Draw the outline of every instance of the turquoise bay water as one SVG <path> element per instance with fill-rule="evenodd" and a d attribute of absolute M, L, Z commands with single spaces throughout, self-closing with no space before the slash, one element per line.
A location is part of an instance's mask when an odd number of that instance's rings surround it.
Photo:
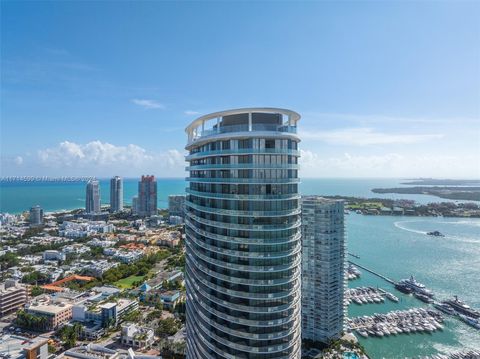
<path fill-rule="evenodd" d="M 349 257 L 352 261 L 374 270 L 392 279 L 397 280 L 408 277 L 412 274 L 421 282 L 434 291 L 438 299 L 444 299 L 456 295 L 475 308 L 480 308 L 480 219 L 399 217 L 387 216 L 364 216 L 353 213 L 345 217 L 347 221 L 349 251 L 360 256 L 360 259 Z M 358 338 L 372 358 L 397 358 L 414 357 L 456 351 L 466 348 L 480 348 L 480 332 L 453 318 L 446 316 L 445 329 L 431 334 L 404 334 L 381 338 Z M 375 313 L 385 313 L 392 310 L 401 310 L 414 307 L 426 307 L 427 305 L 410 295 L 406 295 L 397 291 L 387 282 L 361 269 L 362 273 L 361 279 L 349 282 L 351 287 L 364 286 L 378 286 L 392 292 L 401 299 L 399 303 L 387 301 L 383 304 L 349 305 L 349 316 L 371 315 Z M 434 237 L 425 235 L 430 230 L 440 230 L 446 237 Z"/>
<path fill-rule="evenodd" d="M 435 292 L 438 298 L 443 299 L 455 294 L 474 307 L 480 308 L 480 219 L 374 216 L 365 216 L 352 213 L 346 216 L 349 252 L 360 255 L 360 259 L 351 257 L 350 259 L 396 280 L 408 277 L 411 273 Z M 480 332 L 452 318 L 447 317 L 444 331 L 427 334 L 400 335 L 381 338 L 359 338 L 373 359 L 381 358 L 396 359 L 456 351 L 466 348 L 480 348 Z M 12 183 L 0 182 L 0 212 L 19 213 L 38 203 L 47 211 L 84 207 L 85 202 L 85 183 Z M 432 196 L 416 195 L 373 194 L 370 188 L 399 186 L 401 180 L 391 179 L 303 179 L 300 188 L 302 194 L 311 194 L 414 199 L 420 203 L 445 201 Z M 388 283 L 362 270 L 361 279 L 350 282 L 350 286 L 379 286 L 391 291 L 401 299 L 400 303 L 370 304 L 359 306 L 352 304 L 349 309 L 350 316 L 366 315 L 426 305 L 414 298 L 398 292 Z M 183 194 L 186 185 L 184 179 L 158 179 L 158 208 L 166 208 L 168 194 Z M 130 203 L 137 190 L 137 179 L 125 179 L 124 184 L 125 203 Z M 109 203 L 109 180 L 101 180 L 101 191 L 102 203 Z M 447 236 L 438 238 L 427 236 L 426 231 L 438 230 Z"/>

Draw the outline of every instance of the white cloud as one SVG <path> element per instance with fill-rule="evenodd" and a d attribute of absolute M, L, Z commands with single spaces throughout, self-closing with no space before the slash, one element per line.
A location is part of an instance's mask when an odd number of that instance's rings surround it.
<path fill-rule="evenodd" d="M 350 128 L 327 131 L 310 131 L 300 133 L 301 138 L 306 139 L 319 140 L 330 144 L 341 145 L 347 145 L 364 146 L 371 145 L 394 144 L 410 144 L 443 138 L 444 134 L 393 134 L 378 132 L 371 128 L 362 127 L 360 128 Z"/>
<path fill-rule="evenodd" d="M 14 163 L 19 166 L 23 164 L 23 160 L 24 161 L 22 156 L 17 156 L 16 158 L 15 156 Z"/>
<path fill-rule="evenodd" d="M 64 173 L 86 174 L 90 174 L 98 176 L 106 176 L 116 173 L 127 175 L 136 176 L 142 173 L 154 173 L 163 177 L 182 176 L 184 173 L 184 156 L 180 151 L 173 149 L 159 153 L 150 152 L 139 146 L 134 144 L 130 144 L 125 146 L 117 146 L 109 143 L 98 141 L 93 141 L 85 144 L 81 144 L 65 141 L 54 147 L 45 149 L 38 151 L 38 156 L 39 164 L 47 171 L 56 171 L 60 170 Z"/>
<path fill-rule="evenodd" d="M 201 112 L 191 110 L 188 110 L 184 111 L 184 115 L 185 114 L 190 116 L 191 115 L 199 115 L 200 113 Z"/>
<path fill-rule="evenodd" d="M 146 109 L 165 109 L 165 106 L 157 101 L 156 100 L 144 99 L 132 99 L 132 101 L 133 103 Z"/>
<path fill-rule="evenodd" d="M 325 157 L 317 153 L 307 150 L 301 150 L 300 165 L 300 177 L 307 177 L 417 177 L 458 178 L 460 177 L 471 178 L 476 178 L 480 177 L 480 166 L 471 165 L 479 160 L 473 155 L 468 156 L 446 155 L 441 154 L 437 155 L 426 154 L 420 155 L 404 155 L 396 153 L 389 153 L 374 155 L 353 155 L 349 153 L 345 153 L 341 156 L 329 157 Z"/>

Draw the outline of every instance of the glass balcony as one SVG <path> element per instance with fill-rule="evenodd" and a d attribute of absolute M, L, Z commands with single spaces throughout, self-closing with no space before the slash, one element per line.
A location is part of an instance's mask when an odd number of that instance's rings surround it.
<path fill-rule="evenodd" d="M 187 216 L 193 219 L 199 223 L 220 228 L 234 229 L 243 230 L 254 230 L 271 231 L 275 231 L 281 229 L 290 229 L 297 228 L 301 226 L 301 220 L 299 219 L 294 221 L 294 222 L 282 224 L 260 224 L 256 225 L 252 224 L 240 224 L 223 222 L 205 219 L 195 215 L 190 212 L 186 212 Z"/>
<path fill-rule="evenodd" d="M 298 328 L 299 322 L 294 316 L 290 316 L 290 322 L 293 322 L 289 329 L 264 334 L 250 333 L 243 331 L 239 330 L 235 330 L 220 324 L 214 320 L 207 317 L 203 312 L 211 312 L 204 307 L 196 305 L 197 301 L 193 301 L 193 306 L 197 314 L 201 317 L 204 322 L 221 331 L 235 337 L 251 340 L 265 341 L 276 340 L 284 338 L 290 335 L 295 332 Z M 214 318 L 217 315 L 211 313 Z M 271 327 L 274 325 L 271 324 L 267 327 Z"/>
<path fill-rule="evenodd" d="M 196 209 L 203 212 L 210 213 L 216 213 L 224 215 L 237 216 L 243 216 L 266 217 L 280 217 L 284 216 L 300 214 L 302 209 L 299 207 L 294 208 L 280 211 L 250 211 L 234 210 L 220 209 L 209 207 L 201 206 L 193 203 L 189 201 L 184 202 L 188 207 Z"/>
<path fill-rule="evenodd" d="M 186 193 L 206 198 L 232 199 L 237 200 L 254 200 L 269 201 L 278 200 L 299 199 L 302 197 L 298 193 L 282 194 L 275 195 L 271 194 L 260 195 L 240 194 L 228 194 L 213 192 L 202 192 L 193 190 L 189 188 L 185 188 Z"/>
<path fill-rule="evenodd" d="M 298 150 L 282 148 L 266 148 L 260 149 L 249 148 L 245 149 L 232 149 L 214 150 L 198 152 L 191 153 L 184 158 L 188 161 L 199 158 L 213 156 L 235 155 L 252 154 L 274 154 L 300 156 L 300 151 Z"/>
<path fill-rule="evenodd" d="M 296 345 L 299 339 L 299 331 L 296 332 L 298 333 L 295 337 L 295 340 L 286 341 L 285 343 L 277 345 L 273 345 L 261 346 L 260 347 L 247 345 L 246 341 L 244 345 L 232 342 L 221 337 L 214 333 L 206 327 L 198 317 L 198 313 L 194 314 L 197 318 L 196 323 L 204 332 L 208 333 L 209 337 L 230 348 L 234 348 L 238 350 L 243 351 L 247 353 L 272 353 L 284 351 Z M 284 358 L 292 358 L 290 355 Z M 220 350 L 215 347 L 214 351 Z M 188 313 L 193 316 L 193 312 Z M 235 358 L 244 357 L 242 356 L 238 356 Z"/>
<path fill-rule="evenodd" d="M 278 238 L 267 239 L 265 238 L 249 238 L 226 236 L 213 233 L 200 229 L 191 222 L 186 218 L 185 223 L 188 227 L 196 233 L 209 238 L 216 240 L 227 242 L 237 242 L 242 244 L 271 245 L 282 244 L 286 244 L 294 242 L 299 241 L 301 237 L 300 231 L 293 235 L 282 238 L 281 237 L 279 242 Z"/>
<path fill-rule="evenodd" d="M 189 236 L 189 240 L 193 242 L 199 247 L 200 247 L 207 251 L 213 252 L 227 256 L 240 257 L 247 259 L 271 259 L 286 258 L 290 256 L 294 255 L 300 252 L 301 248 L 300 243 L 295 247 L 288 251 L 284 252 L 247 252 L 236 251 L 234 250 L 223 249 L 217 246 L 209 245 L 197 240 L 193 237 Z"/>
<path fill-rule="evenodd" d="M 261 327 L 277 326 L 284 325 L 298 318 L 295 317 L 300 313 L 301 306 L 297 304 L 293 310 L 289 308 L 288 313 L 267 313 L 273 315 L 278 314 L 280 319 L 260 320 L 246 319 L 252 312 L 237 312 L 240 313 L 245 313 L 237 316 L 227 314 L 214 308 L 218 304 L 202 296 L 203 295 L 194 289 L 187 294 L 188 299 L 195 299 L 205 310 L 218 317 L 230 322 L 243 325 Z M 227 308 L 224 306 L 219 306 L 222 308 Z"/>
<path fill-rule="evenodd" d="M 277 265 L 267 266 L 263 266 L 243 265 L 231 263 L 209 257 L 200 253 L 195 253 L 195 256 L 201 259 L 207 263 L 211 263 L 219 267 L 240 271 L 256 273 L 281 272 L 293 269 L 300 264 L 300 256 L 296 256 L 293 261 L 289 264 Z M 187 245 L 191 245 L 187 239 L 186 238 Z"/>
<path fill-rule="evenodd" d="M 253 123 L 250 128 L 249 124 L 231 125 L 227 125 L 213 126 L 216 128 L 207 129 L 203 129 L 192 138 L 192 142 L 196 141 L 201 138 L 202 139 L 222 134 L 244 132 L 272 132 L 297 134 L 297 126 L 287 125 L 263 124 L 260 123 L 258 124 Z"/>
<path fill-rule="evenodd" d="M 243 164 L 211 164 L 193 165 L 185 167 L 186 171 L 196 170 L 211 169 L 292 169 L 299 170 L 299 164 L 277 163 L 271 164 L 249 163 L 245 163 Z"/>
<path fill-rule="evenodd" d="M 236 183 L 255 184 L 260 183 L 258 184 L 263 184 L 263 183 L 267 184 L 288 183 L 299 183 L 301 179 L 297 178 L 279 178 L 281 179 L 275 178 L 202 178 L 188 177 L 184 179 L 189 182 L 212 183 Z"/>
<path fill-rule="evenodd" d="M 215 278 L 235 284 L 244 285 L 258 286 L 273 285 L 284 285 L 298 280 L 301 270 L 295 270 L 295 274 L 289 276 L 285 278 L 270 280 L 262 280 L 246 279 L 242 278 L 223 275 L 209 269 L 202 265 L 190 255 L 189 260 L 193 262 L 198 269 L 207 275 Z"/>
<path fill-rule="evenodd" d="M 243 305 L 230 302 L 226 300 L 219 299 L 219 298 L 211 294 L 205 292 L 198 284 L 194 286 L 192 282 L 189 281 L 188 276 L 186 279 L 187 287 L 193 288 L 210 301 L 216 304 L 235 310 L 253 313 L 263 314 L 274 313 L 282 313 L 298 307 L 300 304 L 300 292 L 294 293 L 292 296 L 292 301 L 288 304 L 265 307 L 265 306 L 260 307 L 258 306 Z"/>

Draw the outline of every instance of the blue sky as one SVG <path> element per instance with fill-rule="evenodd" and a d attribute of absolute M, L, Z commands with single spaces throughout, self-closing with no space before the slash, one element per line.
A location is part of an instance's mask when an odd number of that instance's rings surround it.
<path fill-rule="evenodd" d="M 160 177 L 183 176 L 184 129 L 197 115 L 230 108 L 260 106 L 291 108 L 303 115 L 299 125 L 303 151 L 301 175 L 305 177 L 480 177 L 480 2 L 207 2 L 25 2 L 1 1 L 1 175 L 59 175 L 137 176 L 143 173 L 153 173 Z"/>

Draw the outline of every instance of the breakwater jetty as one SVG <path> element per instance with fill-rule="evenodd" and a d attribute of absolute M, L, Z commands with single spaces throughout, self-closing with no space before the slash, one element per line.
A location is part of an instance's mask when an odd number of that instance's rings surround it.
<path fill-rule="evenodd" d="M 358 264 L 351 261 L 347 261 L 350 263 L 368 272 L 377 276 L 378 277 L 383 279 L 388 282 L 392 284 L 394 284 L 397 282 L 383 275 L 364 266 Z"/>

